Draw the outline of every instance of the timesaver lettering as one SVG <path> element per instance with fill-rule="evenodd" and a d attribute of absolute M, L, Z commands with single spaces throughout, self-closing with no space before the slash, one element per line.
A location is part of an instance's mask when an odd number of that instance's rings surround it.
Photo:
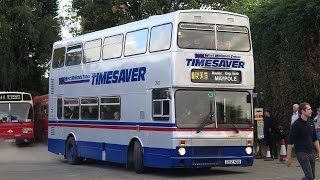
<path fill-rule="evenodd" d="M 146 67 L 139 67 L 135 68 L 125 69 L 110 71 L 95 73 L 92 74 L 92 85 L 97 85 L 108 84 L 119 83 L 132 82 L 141 81 L 145 81 Z"/>

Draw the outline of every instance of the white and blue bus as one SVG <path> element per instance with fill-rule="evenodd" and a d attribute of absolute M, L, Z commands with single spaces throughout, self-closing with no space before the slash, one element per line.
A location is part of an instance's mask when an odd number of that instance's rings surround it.
<path fill-rule="evenodd" d="M 76 164 L 85 158 L 121 163 L 133 168 L 139 173 L 146 167 L 169 168 L 207 168 L 217 166 L 253 166 L 253 117 L 252 94 L 254 86 L 254 65 L 248 16 L 223 11 L 203 10 L 183 10 L 162 15 L 152 16 L 146 19 L 56 42 L 53 46 L 52 62 L 50 72 L 48 150 L 53 153 L 65 156 L 69 164 Z"/>

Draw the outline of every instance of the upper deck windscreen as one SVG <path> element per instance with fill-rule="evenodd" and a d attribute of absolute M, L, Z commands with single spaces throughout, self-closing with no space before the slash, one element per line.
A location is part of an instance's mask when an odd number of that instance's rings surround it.
<path fill-rule="evenodd" d="M 206 24 L 186 23 L 180 23 L 178 29 L 178 45 L 180 48 L 191 49 L 198 49 L 215 50 L 236 51 L 245 52 L 250 51 L 250 41 L 249 30 L 245 27 L 238 26 Z"/>

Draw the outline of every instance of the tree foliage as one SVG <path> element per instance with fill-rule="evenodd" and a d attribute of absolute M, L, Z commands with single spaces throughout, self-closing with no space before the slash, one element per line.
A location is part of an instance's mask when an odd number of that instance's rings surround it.
<path fill-rule="evenodd" d="M 264 3 L 249 12 L 251 20 L 251 25 L 255 64 L 255 73 L 256 91 L 265 91 L 266 95 L 265 100 L 261 102 L 261 106 L 273 108 L 275 115 L 283 125 L 288 125 L 290 120 L 293 103 L 310 102 L 314 108 L 320 104 L 320 63 L 319 59 L 320 55 L 320 5 L 319 1 L 311 0 L 274 0 L 268 3 Z"/>
<path fill-rule="evenodd" d="M 4 0 L 0 2 L 0 59 L 1 63 L 0 70 L 0 87 L 1 91 L 24 91 L 33 92 L 38 94 L 42 93 L 46 93 L 47 87 L 42 86 L 44 72 L 49 61 L 53 42 L 59 39 L 60 28 L 56 18 L 58 9 L 56 0 L 26 0 L 22 1 L 16 0 Z"/>
<path fill-rule="evenodd" d="M 231 6 L 233 0 L 107 0 L 73 0 L 72 6 L 73 10 L 77 15 L 78 17 L 81 16 L 81 21 L 82 33 L 85 33 L 112 27 L 126 23 L 143 19 L 153 15 L 163 14 L 183 9 L 197 9 L 202 8 L 221 9 L 225 9 Z"/>

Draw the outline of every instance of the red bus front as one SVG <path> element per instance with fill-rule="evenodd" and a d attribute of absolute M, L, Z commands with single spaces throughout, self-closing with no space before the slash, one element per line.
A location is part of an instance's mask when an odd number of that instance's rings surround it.
<path fill-rule="evenodd" d="M 0 138 L 7 139 L 13 139 L 15 140 L 17 144 L 33 141 L 34 137 L 34 132 L 33 127 L 34 129 L 33 118 L 33 110 L 32 105 L 31 103 L 23 102 L 3 102 L 1 103 L 0 104 Z"/>

